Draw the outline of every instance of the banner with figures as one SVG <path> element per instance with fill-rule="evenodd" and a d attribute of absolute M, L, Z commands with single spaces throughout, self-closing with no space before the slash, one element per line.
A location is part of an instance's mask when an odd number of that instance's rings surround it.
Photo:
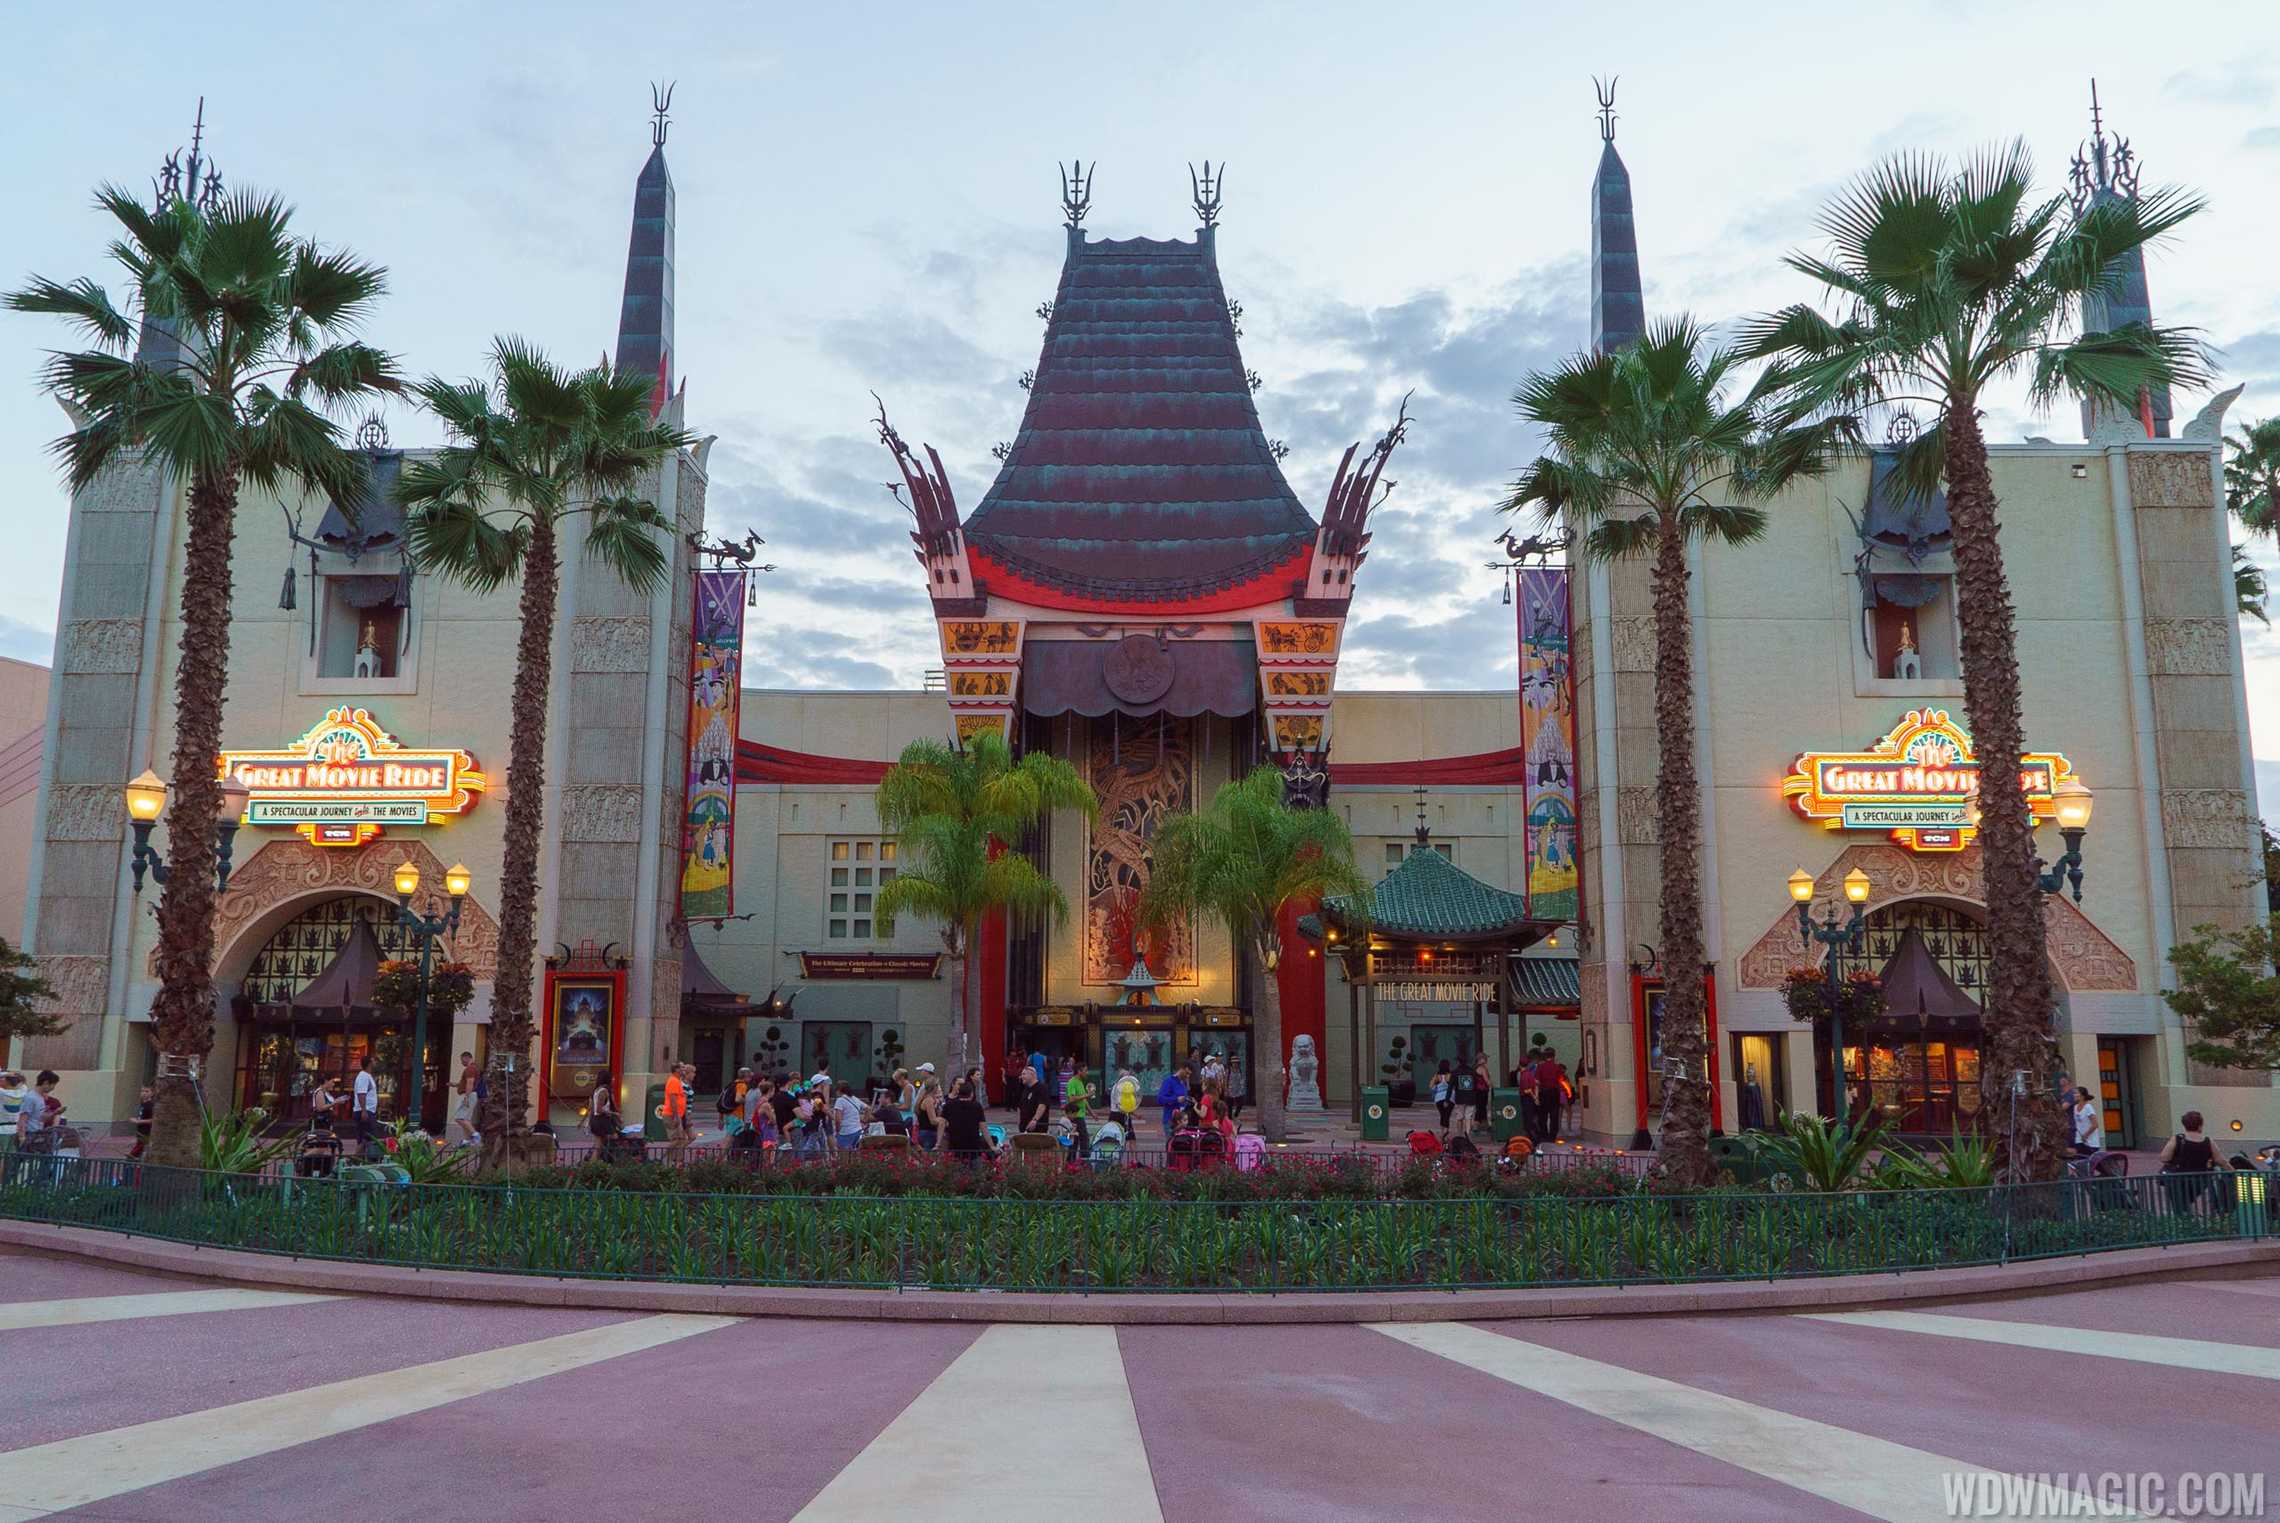
<path fill-rule="evenodd" d="M 1575 756 L 1575 708 L 1569 634 L 1569 571 L 1562 566 L 1521 570 L 1518 579 L 1521 719 L 1526 775 L 1524 795 L 1527 853 L 1527 891 L 1531 919 L 1572 921 L 1579 909 Z"/>
<path fill-rule="evenodd" d="M 736 742 L 738 729 L 747 570 L 705 570 L 697 573 L 689 689 L 688 764 L 681 892 L 682 915 L 691 920 L 732 914 Z"/>

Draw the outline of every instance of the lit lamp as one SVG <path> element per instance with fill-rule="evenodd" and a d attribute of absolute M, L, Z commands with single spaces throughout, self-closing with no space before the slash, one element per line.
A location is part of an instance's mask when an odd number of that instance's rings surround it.
<path fill-rule="evenodd" d="M 1840 952 L 1856 951 L 1865 925 L 1865 905 L 1874 887 L 1867 874 L 1856 866 L 1842 880 L 1843 895 L 1852 907 L 1849 919 L 1840 921 L 1837 909 L 1832 907 L 1825 920 L 1815 921 L 1810 910 L 1816 880 L 1801 868 L 1786 881 L 1798 915 L 1801 939 L 1808 948 L 1817 942 L 1828 948 L 1826 982 L 1830 1011 L 1830 1046 L 1832 1058 L 1832 1090 L 1837 1126 L 1841 1132 L 1849 1122 L 1850 1107 L 1847 1081 L 1838 960 Z"/>
<path fill-rule="evenodd" d="M 2093 795 L 2078 778 L 2069 776 L 2054 788 L 2054 811 L 2066 849 L 2059 859 L 2046 870 L 2038 869 L 2039 886 L 2044 894 L 2058 894 L 2064 885 L 2078 904 L 2082 901 L 2083 869 L 2082 844 L 2093 813 Z"/>
<path fill-rule="evenodd" d="M 148 768 L 124 786 L 124 800 L 133 834 L 133 847 L 130 862 L 133 892 L 140 894 L 146 875 L 164 888 L 170 877 L 170 868 L 163 855 L 151 842 L 155 827 L 165 811 L 169 797 L 168 784 Z M 215 824 L 215 889 L 218 894 L 226 888 L 232 865 L 232 845 L 246 807 L 248 792 L 234 776 L 224 779 Z"/>
<path fill-rule="evenodd" d="M 407 858 L 394 869 L 393 884 L 399 903 L 399 922 L 420 948 L 417 994 L 413 1024 L 411 1069 L 407 1083 L 405 1115 L 419 1125 L 425 1062 L 427 1010 L 433 951 L 436 940 L 454 931 L 459 923 L 464 899 L 471 889 L 472 875 L 464 863 L 456 863 L 445 871 L 445 884 L 449 899 L 449 909 L 441 915 L 414 911 L 411 901 L 420 888 L 421 875 L 417 864 Z"/>

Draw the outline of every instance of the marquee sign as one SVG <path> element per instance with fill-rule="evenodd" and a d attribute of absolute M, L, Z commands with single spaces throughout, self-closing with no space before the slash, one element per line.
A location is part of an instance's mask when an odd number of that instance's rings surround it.
<path fill-rule="evenodd" d="M 405 747 L 381 728 L 366 709 L 330 709 L 323 720 L 282 750 L 223 751 L 219 760 L 219 776 L 237 781 L 248 793 L 244 824 L 292 828 L 316 845 L 358 846 L 380 834 L 384 826 L 422 826 L 466 811 L 488 784 L 469 752 L 457 749 L 430 750 Z"/>
<path fill-rule="evenodd" d="M 1959 851 L 1976 837 L 1975 806 L 1980 773 L 1969 734 L 1943 710 L 1910 710 L 1893 729 L 1863 752 L 1799 753 L 1783 783 L 1783 794 L 1802 818 L 1819 822 L 1825 830 L 1887 830 L 1896 843 L 1916 851 Z M 2070 762 L 2060 753 L 2033 753 L 2022 756 L 2022 780 L 2030 811 L 2038 821 L 2054 816 L 2057 785 L 2075 776 Z"/>

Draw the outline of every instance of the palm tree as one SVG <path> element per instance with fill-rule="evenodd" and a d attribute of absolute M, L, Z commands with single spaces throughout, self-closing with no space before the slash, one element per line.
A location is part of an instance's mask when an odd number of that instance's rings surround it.
<path fill-rule="evenodd" d="M 584 519 L 583 553 L 638 592 L 651 593 L 669 576 L 672 526 L 652 501 L 632 494 L 644 476 L 694 437 L 651 418 L 652 375 L 615 374 L 603 366 L 570 374 L 521 339 L 499 338 L 492 349 L 495 383 L 426 379 L 413 390 L 444 424 L 453 442 L 431 457 L 406 460 L 396 494 L 409 511 L 408 539 L 417 563 L 485 594 L 520 580 L 520 602 L 500 896 L 498 965 L 492 999 L 491 1052 L 518 1058 L 513 1074 L 490 1085 L 489 1113 L 482 1123 L 489 1163 L 503 1156 L 506 1136 L 527 1121 L 538 876 L 545 797 L 545 743 L 563 533 L 573 519 Z"/>
<path fill-rule="evenodd" d="M 946 1069 L 954 1077 L 966 1072 L 971 1025 L 970 956 L 984 916 L 999 910 L 1036 914 L 1049 911 L 1057 923 L 1066 921 L 1069 906 L 1059 886 L 1030 858 L 1009 848 L 1056 808 L 1074 808 L 1097 817 L 1095 793 L 1068 761 L 1035 750 L 1015 760 L 1005 739 L 994 733 L 981 733 L 960 748 L 927 738 L 909 743 L 879 783 L 875 797 L 883 829 L 898 838 L 897 872 L 873 901 L 880 932 L 891 935 L 897 917 L 907 914 L 939 922 L 953 993 L 953 1015 Z"/>
<path fill-rule="evenodd" d="M 1347 894 L 1367 903 L 1370 888 L 1354 864 L 1350 835 L 1342 818 L 1323 808 L 1294 808 L 1285 802 L 1282 774 L 1272 767 L 1259 767 L 1246 777 L 1219 786 L 1205 811 L 1169 817 L 1159 825 L 1152 844 L 1150 875 L 1136 911 L 1140 925 L 1159 925 L 1176 915 L 1207 913 L 1225 925 L 1238 958 L 1250 958 L 1260 975 L 1251 980 L 1256 1051 L 1252 1080 L 1263 1131 L 1270 1140 L 1281 1140 L 1286 1130 L 1281 1078 L 1284 1061 L 1278 970 L 1281 946 L 1278 922 L 1286 906 Z"/>
<path fill-rule="evenodd" d="M 2255 618 L 2269 628 L 2270 622 L 2267 607 L 2268 584 L 2264 571 L 2254 563 L 2246 547 L 2236 544 L 2231 547 L 2233 578 L 2237 608 L 2240 615 Z"/>
<path fill-rule="evenodd" d="M 1737 359 L 1731 351 L 1708 347 L 1705 333 L 1683 316 L 1654 323 L 1640 339 L 1611 353 L 1585 352 L 1529 379 L 1514 396 L 1521 414 L 1546 429 L 1550 451 L 1527 468 L 1502 505 L 1506 512 L 1534 511 L 1547 520 L 1568 517 L 1584 555 L 1604 560 L 1651 553 L 1654 608 L 1660 941 L 1670 974 L 1662 1020 L 1663 1051 L 1700 1078 L 1666 1081 L 1658 1166 L 1674 1182 L 1693 1188 L 1713 1181 L 1705 1008 L 1700 784 L 1695 765 L 1695 692 L 1688 599 L 1687 547 L 1694 541 L 1741 547 L 1763 536 L 1768 518 L 1760 503 L 1800 472 L 1818 467 L 1814 431 L 1770 438 L 1756 407 L 1724 396 Z"/>
<path fill-rule="evenodd" d="M 2054 1097 L 2054 1008 L 2032 826 L 2021 784 L 2022 717 L 2013 610 L 1998 534 L 1999 514 L 1980 417 L 1988 388 L 2021 380 L 2038 411 L 2075 396 L 2134 413 L 2146 387 L 2204 383 L 2203 348 L 2188 331 L 2132 323 L 2110 332 L 2078 334 L 2084 301 L 2106 293 L 2118 277 L 2117 260 L 2170 232 L 2200 209 L 2200 199 L 2172 189 L 2098 199 L 2069 221 L 2065 196 L 2035 197 L 2030 157 L 2016 141 L 1955 166 L 1928 154 L 1897 157 L 1869 171 L 1821 215 L 1829 257 L 1793 253 L 1785 262 L 1820 284 L 1837 317 L 1800 303 L 1754 321 L 1745 351 L 1775 361 L 1761 383 L 1791 418 L 1816 417 L 1861 440 L 1870 410 L 1921 407 L 1936 415 L 1900 455 L 1903 480 L 1922 491 L 1946 484 L 1956 571 L 1961 664 L 1981 783 L 1981 845 L 1991 958 L 1983 1072 L 1992 1097 L 2019 1070 L 2031 1075 L 2017 1133 L 1997 1139 L 2005 1180 L 2057 1177 L 2066 1140 L 2066 1114 Z"/>
<path fill-rule="evenodd" d="M 2228 509 L 2248 527 L 2265 535 L 2280 535 L 2280 416 L 2247 425 L 2226 439 L 2230 452 L 2224 466 L 2224 482 Z"/>
<path fill-rule="evenodd" d="M 275 197 L 242 191 L 195 204 L 176 194 L 150 210 L 121 188 L 104 187 L 96 200 L 122 233 L 109 250 L 128 277 L 122 304 L 90 277 L 65 283 L 37 276 L 4 299 L 13 310 L 64 317 L 93 347 L 50 354 L 41 384 L 67 408 L 76 427 L 53 445 L 75 494 L 113 466 L 152 462 L 189 490 L 182 566 L 168 851 L 171 871 L 160 897 L 152 1035 L 162 1058 L 203 1060 L 213 1045 L 214 825 L 222 797 L 214 759 L 220 753 L 230 638 L 234 520 L 242 487 L 272 492 L 300 483 L 348 504 L 359 500 L 360 473 L 334 420 L 347 407 L 399 386 L 391 357 L 351 338 L 385 286 L 382 268 L 291 234 L 291 208 Z M 200 1113 L 186 1065 L 161 1061 L 148 1158 L 162 1164 L 197 1167 Z M 173 342 L 144 344 L 145 333 Z"/>

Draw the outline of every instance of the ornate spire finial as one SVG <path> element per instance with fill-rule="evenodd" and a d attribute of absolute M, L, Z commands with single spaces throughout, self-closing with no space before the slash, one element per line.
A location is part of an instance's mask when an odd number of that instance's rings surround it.
<path fill-rule="evenodd" d="M 1417 845 L 1421 847 L 1429 844 L 1431 840 L 1427 806 L 1428 790 L 1421 786 L 1414 789 L 1416 799 L 1417 821 L 1414 833 Z"/>
<path fill-rule="evenodd" d="M 2105 133 L 2095 78 L 2091 80 L 2092 135 L 2079 148 L 2069 171 L 2071 200 L 2078 216 L 2103 194 L 2114 194 L 2126 199 L 2136 199 L 2139 189 L 2140 168 L 2126 138 Z"/>
<path fill-rule="evenodd" d="M 652 135 L 654 147 L 661 148 L 665 145 L 670 123 L 669 113 L 676 82 L 668 81 L 661 87 L 653 82 L 652 86 L 653 108 Z"/>
<path fill-rule="evenodd" d="M 1190 162 L 1192 206 L 1205 227 L 1215 226 L 1222 204 L 1221 190 L 1224 173 L 1224 161 L 1219 165 L 1216 174 L 1212 163 L 1206 159 L 1199 177 L 1193 162 Z"/>
<path fill-rule="evenodd" d="M 1072 230 L 1080 227 L 1090 206 L 1093 171 L 1097 169 L 1097 159 L 1089 170 L 1081 159 L 1073 159 L 1070 165 L 1059 166 L 1062 184 L 1061 202 L 1067 226 Z"/>
<path fill-rule="evenodd" d="M 1619 76 L 1612 76 L 1603 83 L 1594 75 L 1595 94 L 1598 101 L 1598 118 L 1602 142 L 1612 144 L 1615 135 L 1614 124 L 1617 118 L 1614 108 L 1616 86 L 1619 82 Z"/>
<path fill-rule="evenodd" d="M 210 211 L 222 194 L 223 184 L 218 170 L 203 154 L 203 96 L 198 99 L 192 139 L 185 163 L 185 150 L 178 149 L 165 158 L 159 175 L 154 178 L 154 209 L 163 210 L 172 200 L 185 200 L 201 213 Z"/>

